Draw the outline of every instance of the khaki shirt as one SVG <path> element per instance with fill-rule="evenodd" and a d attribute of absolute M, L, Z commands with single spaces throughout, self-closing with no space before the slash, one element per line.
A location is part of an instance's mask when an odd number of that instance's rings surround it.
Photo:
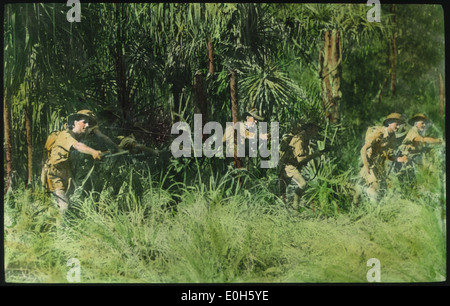
<path fill-rule="evenodd" d="M 396 138 L 395 133 L 388 133 L 387 128 L 382 126 L 378 126 L 370 128 L 366 134 L 365 141 L 366 145 L 369 144 L 366 153 L 369 164 L 371 164 L 386 160 L 387 159 L 392 159 L 394 155 L 394 151 L 396 146 Z"/>
<path fill-rule="evenodd" d="M 400 147 L 400 149 L 402 153 L 402 155 L 407 155 L 412 154 L 419 153 L 423 150 L 425 146 L 423 142 L 421 141 L 423 138 L 420 134 L 417 127 L 413 126 L 408 132 Z"/>
<path fill-rule="evenodd" d="M 241 139 L 240 140 L 241 144 L 245 144 L 245 139 L 253 139 L 256 137 L 256 133 L 251 133 L 245 122 L 238 122 L 233 126 L 237 126 L 236 130 L 240 132 L 235 134 L 237 134 L 237 140 Z M 228 126 L 225 131 L 224 135 L 223 136 L 222 142 L 227 142 L 228 147 L 227 148 L 231 153 L 233 149 L 236 150 L 236 148 L 234 148 L 234 140 L 233 142 L 235 128 L 232 126 Z M 257 130 L 256 126 L 255 128 L 255 132 Z"/>
<path fill-rule="evenodd" d="M 64 130 L 56 134 L 55 139 L 51 140 L 49 136 L 46 144 L 46 148 L 48 151 L 48 158 L 47 163 L 51 165 L 55 165 L 64 162 L 68 161 L 69 157 L 70 149 L 78 142 L 75 138 L 74 134 L 68 130 Z M 48 142 L 54 142 L 52 144 Z"/>
<path fill-rule="evenodd" d="M 297 165 L 304 161 L 310 154 L 309 142 L 309 138 L 303 130 L 302 132 L 293 136 L 289 142 L 286 152 L 282 152 L 281 163 L 286 165 L 288 164 L 293 165 Z"/>

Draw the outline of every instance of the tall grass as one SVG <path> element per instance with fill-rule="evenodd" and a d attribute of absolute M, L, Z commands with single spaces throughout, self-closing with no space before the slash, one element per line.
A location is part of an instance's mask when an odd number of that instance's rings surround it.
<path fill-rule="evenodd" d="M 81 191 L 72 198 L 71 213 L 62 227 L 57 225 L 57 212 L 49 198 L 39 189 L 19 189 L 5 197 L 5 269 L 7 282 L 21 282 L 66 283 L 67 259 L 77 258 L 81 265 L 81 282 L 93 283 L 215 283 L 280 282 L 284 283 L 325 282 L 366 282 L 367 260 L 374 257 L 381 261 L 381 282 L 433 282 L 445 280 L 446 275 L 445 222 L 442 212 L 442 183 L 435 184 L 441 187 L 423 186 L 430 192 L 403 193 L 394 188 L 382 200 L 375 204 L 362 200 L 356 208 L 330 216 L 314 212 L 299 213 L 281 201 L 272 188 L 274 178 L 270 174 L 266 180 L 248 180 L 242 172 L 239 180 L 233 171 L 222 175 L 199 173 L 203 175 L 201 183 L 193 184 L 172 181 L 169 174 L 160 177 L 152 176 L 144 171 L 128 171 L 119 189 L 106 185 L 101 190 Z M 136 181 L 143 189 L 142 195 L 135 192 Z M 431 180 L 434 174 L 423 171 L 421 175 Z"/>

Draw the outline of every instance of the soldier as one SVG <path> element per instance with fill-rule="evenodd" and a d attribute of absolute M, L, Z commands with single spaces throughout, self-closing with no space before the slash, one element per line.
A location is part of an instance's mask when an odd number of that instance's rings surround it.
<path fill-rule="evenodd" d="M 112 141 L 109 137 L 101 132 L 98 123 L 98 121 L 95 114 L 92 111 L 85 109 L 77 112 L 77 114 L 84 115 L 88 116 L 90 118 L 89 122 L 90 124 L 85 134 L 84 133 L 84 137 L 86 137 L 90 135 L 94 135 L 103 143 L 114 151 L 118 151 L 120 149 L 117 144 Z"/>
<path fill-rule="evenodd" d="M 245 141 L 251 139 L 255 140 L 257 133 L 257 124 L 258 120 L 263 122 L 264 118 L 260 116 L 256 108 L 253 108 L 244 114 L 246 120 L 237 122 L 234 126 L 227 127 L 223 136 L 222 142 L 227 142 L 227 151 L 233 152 L 234 150 L 235 156 L 235 163 L 237 168 L 242 168 L 242 162 L 237 155 L 237 147 L 235 146 L 235 142 L 230 139 L 233 139 L 235 130 L 238 130 L 236 142 L 241 141 L 241 145 L 245 145 L 246 160 L 250 154 L 249 150 L 255 149 L 247 145 L 249 141 Z M 259 138 L 267 140 L 269 136 L 268 134 L 259 134 Z M 239 140 L 239 135 L 242 137 Z M 256 151 L 255 156 L 256 158 Z"/>
<path fill-rule="evenodd" d="M 408 162 L 401 168 L 403 171 L 399 178 L 403 178 L 404 176 L 412 178 L 413 176 L 414 169 L 413 165 L 420 163 L 421 158 L 427 149 L 427 144 L 440 144 L 444 141 L 439 138 L 428 137 L 424 136 L 427 127 L 429 123 L 428 117 L 421 113 L 414 115 L 408 122 L 412 127 L 408 132 L 402 143 L 399 148 L 402 154 L 403 155 L 408 156 Z"/>
<path fill-rule="evenodd" d="M 100 159 L 101 151 L 93 149 L 78 141 L 88 132 L 90 124 L 91 117 L 85 114 L 76 113 L 69 116 L 68 121 L 67 128 L 61 131 L 53 132 L 47 139 L 45 146 L 46 156 L 46 160 L 43 167 L 41 175 L 41 182 L 53 194 L 60 209 L 61 215 L 64 215 L 69 206 L 69 202 L 67 194 L 71 185 L 72 175 L 70 155 L 70 151 L 74 149 L 82 153 L 91 155 L 95 159 Z"/>
<path fill-rule="evenodd" d="M 404 124 L 404 121 L 401 115 L 397 113 L 390 113 L 384 121 L 382 126 L 369 127 L 366 133 L 365 139 L 365 143 L 360 151 L 362 159 L 363 167 L 361 168 L 360 175 L 365 181 L 367 194 L 374 200 L 376 199 L 381 188 L 384 188 L 386 176 L 385 163 L 387 159 L 403 163 L 407 161 L 407 156 L 395 156 L 395 150 L 397 145 L 396 132 L 400 124 Z"/>
<path fill-rule="evenodd" d="M 302 175 L 301 172 L 302 167 L 306 165 L 308 161 L 318 156 L 323 152 L 311 154 L 310 149 L 310 141 L 317 136 L 320 129 L 315 123 L 308 123 L 298 127 L 291 133 L 285 136 L 280 145 L 279 178 L 280 176 L 280 191 L 284 200 L 291 202 L 294 208 L 298 210 L 300 203 L 300 199 L 306 186 L 306 181 Z"/>

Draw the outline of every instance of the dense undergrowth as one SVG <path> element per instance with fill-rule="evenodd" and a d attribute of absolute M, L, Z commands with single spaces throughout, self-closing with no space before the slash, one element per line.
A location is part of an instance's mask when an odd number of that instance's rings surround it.
<path fill-rule="evenodd" d="M 362 193 L 355 202 L 354 181 L 348 172 L 336 176 L 331 166 L 321 166 L 321 170 L 309 183 L 310 189 L 302 210 L 296 211 L 277 196 L 277 181 L 275 172 L 268 171 L 265 177 L 256 179 L 249 172 L 223 169 L 223 173 L 208 172 L 208 167 L 199 168 L 198 161 L 189 166 L 176 168 L 173 164 L 164 175 L 154 174 L 142 161 L 126 171 L 117 166 L 116 186 L 103 181 L 89 191 L 80 187 L 73 193 L 71 211 L 63 223 L 59 226 L 58 213 L 50 197 L 38 186 L 26 189 L 19 188 L 5 196 L 5 269 L 7 282 L 65 283 L 69 258 L 79 259 L 81 269 L 81 283 L 221 283 L 272 282 L 293 283 L 316 282 L 367 282 L 368 260 L 375 257 L 381 262 L 381 282 L 434 282 L 444 280 L 446 267 L 444 176 L 436 173 L 436 163 L 429 163 L 419 169 L 416 184 L 401 185 L 394 177 L 387 193 L 376 203 L 368 201 Z M 107 169 L 100 163 L 90 174 Z"/>

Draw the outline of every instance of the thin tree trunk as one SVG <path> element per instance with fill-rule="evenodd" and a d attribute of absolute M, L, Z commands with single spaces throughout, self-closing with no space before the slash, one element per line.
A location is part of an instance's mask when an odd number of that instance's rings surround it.
<path fill-rule="evenodd" d="M 172 92 L 174 103 L 174 109 L 175 113 L 174 118 L 174 122 L 178 122 L 182 120 L 182 118 L 181 113 L 184 107 L 184 104 L 182 98 L 182 93 L 183 87 L 178 84 L 175 80 L 172 84 Z"/>
<path fill-rule="evenodd" d="M 398 53 L 397 40 L 397 26 L 396 24 L 397 20 L 396 12 L 396 8 L 395 4 L 392 4 L 391 8 L 391 12 L 393 15 L 393 21 L 394 31 L 392 35 L 391 42 L 392 61 L 391 64 L 391 89 L 392 95 L 396 95 L 396 85 L 397 63 L 397 57 Z"/>
<path fill-rule="evenodd" d="M 335 123 L 339 121 L 339 102 L 342 94 L 340 89 L 341 77 L 342 46 L 340 34 L 338 30 L 329 31 L 324 32 L 324 43 L 322 52 L 319 55 L 319 74 L 321 78 L 322 96 L 322 101 L 325 112 L 325 117 L 330 120 L 330 122 Z"/>
<path fill-rule="evenodd" d="M 29 105 L 26 105 L 24 114 L 25 118 L 26 139 L 27 145 L 27 161 L 28 177 L 26 182 L 26 186 L 30 185 L 32 182 L 32 167 L 33 163 L 32 154 L 32 135 L 31 124 L 31 120 L 29 112 Z"/>
<path fill-rule="evenodd" d="M 440 108 L 440 114 L 443 124 L 444 122 L 443 126 L 445 126 L 445 86 L 442 74 L 439 74 L 439 97 L 440 105 L 439 110 Z M 444 131 L 445 133 L 445 130 Z"/>
<path fill-rule="evenodd" d="M 119 104 L 121 108 L 125 127 L 128 128 L 132 128 L 132 107 L 130 97 L 130 92 L 129 87 L 127 83 L 126 70 L 124 59 L 123 48 L 123 41 L 124 39 L 122 26 L 120 21 L 124 19 L 124 5 L 123 4 L 116 6 L 117 33 L 117 42 L 115 48 L 115 61 L 118 91 L 118 96 Z"/>
<path fill-rule="evenodd" d="M 205 93 L 204 82 L 204 77 L 202 72 L 198 70 L 195 74 L 194 79 L 194 94 L 195 108 L 195 112 L 198 113 L 202 114 L 202 130 L 203 132 L 203 127 L 206 123 L 208 121 L 207 102 L 207 98 Z M 202 134 L 202 139 L 205 140 L 205 134 Z"/>
<path fill-rule="evenodd" d="M 238 121 L 238 105 L 237 86 L 236 73 L 235 71 L 231 71 L 230 76 L 230 86 L 231 106 L 231 110 L 232 120 L 235 125 Z M 234 161 L 237 168 L 242 168 L 243 164 L 241 159 L 237 157 L 237 150 L 236 152 L 237 144 L 237 130 L 234 130 L 235 135 L 234 136 L 235 147 L 234 152 Z"/>
<path fill-rule="evenodd" d="M 209 38 L 208 41 L 208 56 L 209 68 L 209 72 L 212 76 L 214 73 L 214 50 L 211 38 Z"/>
<path fill-rule="evenodd" d="M 382 95 L 384 90 L 388 83 L 389 79 L 389 77 L 387 77 L 381 89 L 380 88 L 380 92 L 378 98 L 378 103 L 381 104 L 382 99 Z"/>
<path fill-rule="evenodd" d="M 10 111 L 7 98 L 7 91 L 5 90 L 3 113 L 4 113 L 4 132 L 6 152 L 5 151 L 6 167 L 6 173 L 5 194 L 11 190 L 12 170 L 12 153 L 11 134 L 11 130 Z"/>

